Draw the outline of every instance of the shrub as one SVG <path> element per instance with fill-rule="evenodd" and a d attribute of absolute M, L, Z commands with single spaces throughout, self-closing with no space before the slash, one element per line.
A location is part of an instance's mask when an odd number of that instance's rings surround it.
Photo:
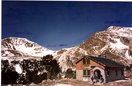
<path fill-rule="evenodd" d="M 45 56 L 41 59 L 43 60 L 38 61 L 34 59 L 19 61 L 15 61 L 15 60 L 11 62 L 11 66 L 8 61 L 9 60 L 2 60 L 2 64 L 1 65 L 2 69 L 1 74 L 2 72 L 2 84 L 16 84 L 14 83 L 23 84 L 28 84 L 32 83 L 32 82 L 37 84 L 42 82 L 42 80 L 47 79 L 49 76 L 49 79 L 53 79 L 56 78 L 58 73 L 62 71 L 61 70 L 57 61 L 58 60 L 53 59 L 53 56 L 52 55 L 49 55 Z M 22 71 L 23 70 L 21 74 L 18 74 L 15 70 L 14 65 L 15 65 L 18 64 L 22 67 Z"/>
<path fill-rule="evenodd" d="M 74 75 L 72 70 L 73 69 L 69 68 L 66 70 L 65 77 L 66 78 L 73 78 Z"/>

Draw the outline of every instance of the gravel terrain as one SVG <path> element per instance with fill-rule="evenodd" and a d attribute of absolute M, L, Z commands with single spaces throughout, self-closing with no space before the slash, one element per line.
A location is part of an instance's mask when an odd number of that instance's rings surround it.
<path fill-rule="evenodd" d="M 59 80 L 44 80 L 42 83 L 38 84 L 33 84 L 33 83 L 29 85 L 12 85 L 14 86 L 132 86 L 132 79 L 123 80 L 119 80 L 117 81 L 111 82 L 101 85 L 93 85 L 91 84 L 87 81 L 81 81 L 74 79 L 61 79 Z M 11 85 L 7 85 L 10 86 L 11 86 Z M 2 86 L 4 86 L 3 84 Z"/>

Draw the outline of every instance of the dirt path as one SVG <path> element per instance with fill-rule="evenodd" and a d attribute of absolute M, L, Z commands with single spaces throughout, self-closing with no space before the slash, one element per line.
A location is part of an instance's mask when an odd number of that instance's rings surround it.
<path fill-rule="evenodd" d="M 42 83 L 38 84 L 23 85 L 18 84 L 20 85 L 16 84 L 18 85 L 12 85 L 15 86 L 132 86 L 132 79 L 130 80 L 119 80 L 114 82 L 110 82 L 102 85 L 93 85 L 91 84 L 87 81 L 81 81 L 74 79 L 62 79 L 58 80 L 43 80 Z"/>
<path fill-rule="evenodd" d="M 99 85 L 93 85 L 91 84 L 87 81 L 81 81 L 73 79 L 62 79 L 60 80 L 50 80 L 44 81 L 40 84 L 38 85 L 45 86 L 101 86 Z M 102 86 L 132 86 L 132 80 L 120 80 L 115 82 L 111 82 L 101 85 Z"/>
<path fill-rule="evenodd" d="M 88 81 L 81 81 L 73 79 L 63 79 L 59 80 L 54 80 L 50 81 L 52 80 L 43 81 L 40 85 L 47 86 L 62 86 L 60 85 L 67 86 L 93 86 L 95 85 L 90 85 Z"/>

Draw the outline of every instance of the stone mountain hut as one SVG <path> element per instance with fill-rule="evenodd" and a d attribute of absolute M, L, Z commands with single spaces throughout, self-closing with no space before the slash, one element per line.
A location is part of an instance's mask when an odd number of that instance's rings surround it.
<path fill-rule="evenodd" d="M 108 82 L 117 80 L 122 79 L 124 79 L 124 66 L 117 63 L 109 59 L 98 57 L 88 56 L 84 56 L 84 57 L 77 61 L 76 64 L 76 78 L 77 80 L 90 81 L 94 81 L 92 80 L 94 75 L 95 77 L 96 75 L 96 79 L 103 79 L 103 83 L 107 83 Z"/>

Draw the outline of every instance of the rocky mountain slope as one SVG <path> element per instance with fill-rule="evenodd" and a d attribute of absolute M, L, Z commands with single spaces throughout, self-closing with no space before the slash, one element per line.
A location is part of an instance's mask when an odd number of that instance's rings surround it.
<path fill-rule="evenodd" d="M 81 56 L 86 55 L 98 56 L 106 58 L 108 58 L 117 62 L 128 66 L 128 65 L 132 64 L 132 28 L 128 27 L 123 27 L 109 26 L 106 31 L 97 32 L 87 40 L 78 46 L 71 48 L 66 49 L 62 49 L 58 51 L 56 56 L 59 60 L 61 65 L 63 65 L 64 70 L 68 67 L 70 67 L 74 66 L 74 64 Z M 64 66 L 63 64 L 65 63 L 66 65 Z"/>
<path fill-rule="evenodd" d="M 98 32 L 96 33 L 86 41 L 82 44 L 80 45 L 80 49 L 81 48 L 87 51 L 88 54 L 91 55 L 99 56 L 99 55 L 116 61 L 121 63 L 127 65 L 132 63 L 132 28 L 124 27 L 120 27 L 110 26 L 106 31 Z"/>
<path fill-rule="evenodd" d="M 36 43 L 30 41 L 24 38 L 19 38 L 13 37 L 2 39 L 2 57 L 16 57 L 25 56 L 29 57 L 36 56 L 41 57 L 45 55 L 50 54 L 54 55 L 54 59 L 55 58 L 59 61 L 61 68 L 62 66 L 62 71 L 65 71 L 66 69 L 71 67 L 74 68 L 75 63 L 78 59 L 82 58 L 83 55 L 102 56 L 100 57 L 108 58 L 115 61 L 125 65 L 129 65 L 132 64 L 132 28 L 128 27 L 123 27 L 109 26 L 106 31 L 104 31 L 98 32 L 94 34 L 87 40 L 81 44 L 77 46 L 70 48 L 64 48 L 60 50 L 54 52 L 54 51 L 48 49 L 41 46 Z"/>
<path fill-rule="evenodd" d="M 35 56 L 40 57 L 41 55 L 41 57 L 48 54 L 51 54 L 55 51 L 53 51 L 41 46 L 41 45 L 38 44 L 28 40 L 29 39 L 23 38 L 14 37 L 10 37 L 8 38 L 2 39 L 2 43 L 1 47 L 2 51 L 1 50 L 2 54 L 2 57 L 16 57 L 25 56 L 23 57 Z"/>
<path fill-rule="evenodd" d="M 80 48 L 78 47 L 80 46 L 74 46 L 76 47 L 68 48 L 64 48 L 58 51 L 55 52 L 57 53 L 53 56 L 59 61 L 62 71 L 66 71 L 67 68 L 72 68 L 72 70 L 75 66 L 75 62 L 79 59 L 84 55 L 87 55 L 86 51 Z"/>

